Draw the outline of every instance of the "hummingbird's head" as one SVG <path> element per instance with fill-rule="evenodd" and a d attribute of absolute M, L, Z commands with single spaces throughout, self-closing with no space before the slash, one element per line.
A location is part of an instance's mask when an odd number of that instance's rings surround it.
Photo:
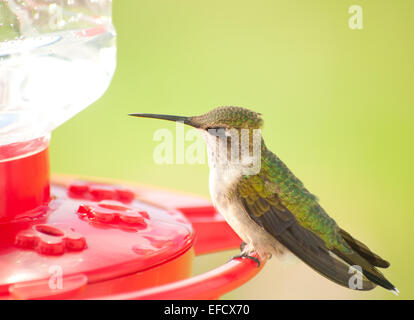
<path fill-rule="evenodd" d="M 191 117 L 191 121 L 195 124 L 196 127 L 206 130 L 211 129 L 217 129 L 221 128 L 226 129 L 259 129 L 262 125 L 263 121 L 260 114 L 250 110 L 244 108 L 232 106 L 223 106 L 212 110 L 202 115 L 198 116 Z"/>
<path fill-rule="evenodd" d="M 173 121 L 179 121 L 201 130 L 218 129 L 258 129 L 262 126 L 263 122 L 261 118 L 261 114 L 244 108 L 232 106 L 223 106 L 212 110 L 202 115 L 186 117 L 180 116 L 138 113 L 134 114 L 130 114 L 131 116 L 151 118 Z"/>
<path fill-rule="evenodd" d="M 261 160 L 261 136 L 260 129 L 263 123 L 260 114 L 244 108 L 232 106 L 224 106 L 212 110 L 202 115 L 189 117 L 168 115 L 152 114 L 130 114 L 131 116 L 160 119 L 172 121 L 181 122 L 202 131 L 207 143 L 209 162 L 210 166 L 223 169 L 226 172 L 232 171 L 238 173 L 243 172 L 246 174 L 255 174 L 260 170 Z"/>

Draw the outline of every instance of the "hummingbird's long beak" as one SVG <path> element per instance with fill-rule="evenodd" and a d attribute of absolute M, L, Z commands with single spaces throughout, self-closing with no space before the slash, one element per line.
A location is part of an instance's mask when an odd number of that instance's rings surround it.
<path fill-rule="evenodd" d="M 146 118 L 160 119 L 165 120 L 178 122 L 182 122 L 183 123 L 194 127 L 197 128 L 196 124 L 192 122 L 190 117 L 179 116 L 167 115 L 157 114 L 137 113 L 131 113 L 130 116 Z"/>

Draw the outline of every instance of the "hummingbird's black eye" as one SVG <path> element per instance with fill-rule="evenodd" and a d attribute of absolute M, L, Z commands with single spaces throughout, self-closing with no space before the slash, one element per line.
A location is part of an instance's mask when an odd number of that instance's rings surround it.
<path fill-rule="evenodd" d="M 224 131 L 227 129 L 224 127 L 207 127 L 206 130 L 208 131 L 212 130 L 210 131 Z"/>

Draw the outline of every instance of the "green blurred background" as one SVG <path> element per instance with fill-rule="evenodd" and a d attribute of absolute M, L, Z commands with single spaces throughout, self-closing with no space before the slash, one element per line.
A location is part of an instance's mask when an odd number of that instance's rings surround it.
<path fill-rule="evenodd" d="M 159 142 L 153 141 L 154 130 L 161 128 L 176 129 L 174 124 L 127 117 L 130 112 L 148 112 L 187 115 L 201 114 L 219 105 L 234 105 L 247 107 L 262 113 L 265 120 L 264 137 L 268 145 L 321 200 L 321 204 L 340 225 L 391 262 L 391 268 L 384 273 L 401 290 L 400 299 L 414 298 L 413 253 L 412 227 L 414 223 L 413 182 L 413 109 L 414 1 L 353 0 L 295 1 L 289 0 L 225 1 L 163 0 L 114 1 L 113 16 L 118 35 L 118 67 L 111 86 L 100 100 L 53 132 L 51 147 L 52 172 L 121 179 L 156 185 L 208 196 L 208 165 L 156 165 L 153 160 L 153 149 Z M 242 287 L 229 294 L 224 298 L 279 299 L 283 298 L 326 299 L 391 299 L 398 298 L 381 288 L 363 293 L 341 288 L 318 275 L 300 262 L 283 262 L 273 257 L 259 275 Z M 196 258 L 195 272 L 199 273 L 221 264 L 238 251 L 233 251 Z M 363 7 L 363 30 L 350 30 L 348 8 L 355 3 Z"/>

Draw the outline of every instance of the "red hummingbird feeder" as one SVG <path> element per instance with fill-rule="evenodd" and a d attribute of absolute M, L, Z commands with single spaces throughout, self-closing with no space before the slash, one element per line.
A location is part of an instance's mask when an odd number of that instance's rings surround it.
<path fill-rule="evenodd" d="M 53 20 L 56 28 L 38 36 L 21 34 L 11 41 L 0 42 L 0 59 L 3 68 L 0 78 L 0 299 L 215 299 L 243 284 L 260 271 L 251 259 L 234 259 L 211 271 L 192 277 L 193 256 L 239 247 L 241 241 L 207 199 L 135 184 L 94 179 L 80 180 L 74 177 L 54 175 L 50 179 L 48 149 L 50 132 L 65 121 L 94 101 L 107 89 L 115 67 L 115 34 L 111 21 L 111 1 L 74 1 L 56 4 L 55 9 L 62 14 L 62 21 Z M 23 8 L 7 7 L 10 15 L 15 16 L 22 30 L 29 13 L 34 14 L 30 7 L 34 5 L 41 18 L 32 20 L 28 26 L 42 30 L 38 24 L 44 24 L 44 15 L 54 13 L 42 9 L 44 5 L 29 0 Z M 73 21 L 73 12 L 85 7 L 88 11 Z M 69 95 L 66 88 L 73 88 Z"/>

